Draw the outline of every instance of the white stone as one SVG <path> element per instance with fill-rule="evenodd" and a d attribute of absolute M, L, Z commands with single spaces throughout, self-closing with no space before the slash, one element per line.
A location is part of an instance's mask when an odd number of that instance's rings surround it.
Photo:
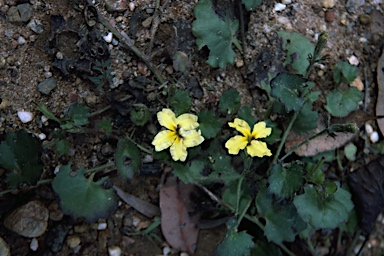
<path fill-rule="evenodd" d="M 367 38 L 363 37 L 360 37 L 359 40 L 360 43 L 364 43 L 368 42 Z"/>
<path fill-rule="evenodd" d="M 26 43 L 26 41 L 24 37 L 20 36 L 19 36 L 17 40 L 18 44 L 21 45 Z"/>
<path fill-rule="evenodd" d="M 55 167 L 54 172 L 55 175 L 60 171 L 61 165 L 59 165 Z"/>
<path fill-rule="evenodd" d="M 333 8 L 335 5 L 335 0 L 323 0 L 322 2 L 322 6 L 325 8 L 330 9 L 328 8 Z"/>
<path fill-rule="evenodd" d="M 286 5 L 285 4 L 277 3 L 276 2 L 274 9 L 274 11 L 281 11 L 285 9 L 286 7 Z"/>
<path fill-rule="evenodd" d="M 111 43 L 113 38 L 113 36 L 112 32 L 110 32 L 105 36 L 103 36 L 103 38 L 107 43 Z"/>
<path fill-rule="evenodd" d="M 61 60 L 65 57 L 63 55 L 59 50 L 56 54 L 56 58 L 60 60 Z"/>
<path fill-rule="evenodd" d="M 122 252 L 121 248 L 117 246 L 111 246 L 113 247 L 109 247 L 108 250 L 109 256 L 120 256 Z"/>
<path fill-rule="evenodd" d="M 287 5 L 287 4 L 291 4 L 292 2 L 292 0 L 281 0 L 281 3 Z"/>
<path fill-rule="evenodd" d="M 162 249 L 163 253 L 163 256 L 165 256 L 169 255 L 171 251 L 170 247 L 166 246 Z"/>
<path fill-rule="evenodd" d="M 374 130 L 373 129 L 373 128 L 370 124 L 366 123 L 365 126 L 365 130 L 368 135 L 372 134 Z"/>
<path fill-rule="evenodd" d="M 370 136 L 369 136 L 372 143 L 375 143 L 379 141 L 379 136 L 378 132 L 375 131 L 371 133 Z"/>
<path fill-rule="evenodd" d="M 43 115 L 42 115 L 41 119 L 42 123 L 44 123 L 48 121 L 48 118 Z"/>
<path fill-rule="evenodd" d="M 17 114 L 22 123 L 27 123 L 31 121 L 32 121 L 33 117 L 33 114 L 31 112 L 25 111 L 18 111 Z"/>
<path fill-rule="evenodd" d="M 107 227 L 107 223 L 99 223 L 97 229 L 100 230 L 105 230 Z"/>
<path fill-rule="evenodd" d="M 353 55 L 349 57 L 348 60 L 351 65 L 353 65 L 357 66 L 359 63 L 359 61 L 356 56 Z"/>
<path fill-rule="evenodd" d="M 133 12 L 135 8 L 135 6 L 134 2 L 130 2 L 129 4 L 129 8 L 131 12 Z"/>
<path fill-rule="evenodd" d="M 41 140 L 42 140 L 46 139 L 46 135 L 43 133 L 41 133 L 36 136 Z"/>
<path fill-rule="evenodd" d="M 37 250 L 39 246 L 38 244 L 38 240 L 35 238 L 34 237 L 31 241 L 30 245 L 30 249 L 33 251 L 36 251 Z"/>

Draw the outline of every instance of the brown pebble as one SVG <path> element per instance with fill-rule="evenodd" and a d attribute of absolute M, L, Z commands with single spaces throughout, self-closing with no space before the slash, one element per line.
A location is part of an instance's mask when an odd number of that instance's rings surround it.
<path fill-rule="evenodd" d="M 140 62 L 138 64 L 138 70 L 140 74 L 145 76 L 148 75 L 148 71 L 147 67 L 144 63 Z"/>
<path fill-rule="evenodd" d="M 325 14 L 325 20 L 328 22 L 333 22 L 335 17 L 334 10 L 332 9 L 330 9 L 326 11 Z"/>
<path fill-rule="evenodd" d="M 363 14 L 358 17 L 360 18 L 358 18 L 360 23 L 364 25 L 367 25 L 371 23 L 371 17 L 367 14 Z"/>

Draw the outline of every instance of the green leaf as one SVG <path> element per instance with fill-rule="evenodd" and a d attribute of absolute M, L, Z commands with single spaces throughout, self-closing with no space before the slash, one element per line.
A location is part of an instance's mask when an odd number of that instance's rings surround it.
<path fill-rule="evenodd" d="M 90 114 L 89 112 L 89 108 L 86 105 L 78 103 L 74 103 L 69 109 L 68 111 L 68 115 L 76 126 L 80 126 L 88 124 L 89 122 L 88 118 Z"/>
<path fill-rule="evenodd" d="M 296 112 L 304 105 L 304 101 L 301 97 L 301 92 L 305 86 L 306 79 L 302 76 L 297 74 L 285 73 L 281 73 L 275 77 L 271 82 L 271 96 L 279 99 L 284 105 L 287 112 L 289 112 L 292 110 Z"/>
<path fill-rule="evenodd" d="M 273 193 L 280 197 L 288 198 L 301 187 L 304 181 L 303 176 L 303 167 L 298 164 L 292 164 L 288 169 L 283 167 L 281 164 L 277 164 L 272 168 L 271 175 L 268 180 L 269 184 L 268 189 Z"/>
<path fill-rule="evenodd" d="M 117 206 L 117 199 L 113 189 L 104 189 L 102 185 L 105 181 L 106 177 L 96 182 L 92 180 L 95 175 L 91 175 L 87 180 L 84 175 L 84 167 L 82 167 L 75 172 L 71 168 L 71 163 L 60 168 L 60 170 L 52 182 L 52 187 L 58 197 L 62 212 L 75 218 L 82 217 L 86 218 L 87 221 L 94 222 L 101 218 L 106 218 L 114 211 Z"/>
<path fill-rule="evenodd" d="M 254 246 L 252 239 L 253 237 L 244 231 L 240 232 L 237 231 L 236 219 L 231 219 L 227 221 L 227 233 L 224 239 L 217 248 L 215 255 L 218 256 L 251 256 L 250 251 Z"/>
<path fill-rule="evenodd" d="M 39 179 L 43 170 L 43 166 L 40 160 L 40 157 L 43 149 L 39 141 L 24 130 L 19 130 L 21 131 L 7 133 L 4 141 L 1 142 L 0 147 L 0 166 L 8 170 L 7 175 L 7 182 L 11 188 L 16 188 L 22 183 L 26 183 L 29 185 L 35 185 Z"/>
<path fill-rule="evenodd" d="M 251 105 L 245 106 L 244 106 L 239 109 L 237 117 L 245 121 L 249 124 L 250 127 L 253 127 L 254 125 L 258 120 L 252 113 L 251 108 L 253 107 Z"/>
<path fill-rule="evenodd" d="M 303 219 L 305 221 L 317 229 L 326 228 L 334 229 L 347 220 L 350 212 L 354 206 L 351 200 L 351 194 L 347 191 L 340 187 L 338 187 L 336 192 L 326 197 L 318 192 L 316 188 L 311 185 L 304 186 L 304 194 L 299 195 L 294 198 L 294 204 L 296 207 L 298 212 Z"/>
<path fill-rule="evenodd" d="M 224 114 L 231 115 L 237 112 L 237 111 L 240 107 L 240 98 L 239 94 L 237 90 L 233 88 L 231 88 L 223 93 L 221 97 L 220 96 L 219 107 L 220 111 Z"/>
<path fill-rule="evenodd" d="M 283 40 L 283 46 L 282 44 L 283 49 L 287 51 L 287 56 L 284 65 L 291 64 L 292 68 L 300 74 L 305 75 L 307 69 L 309 65 L 308 56 L 309 54 L 313 54 L 315 47 L 307 38 L 295 32 L 280 31 L 278 34 Z"/>
<path fill-rule="evenodd" d="M 149 118 L 149 112 L 148 107 L 143 104 L 136 104 L 134 105 L 135 109 L 131 110 L 130 114 L 130 118 L 133 123 L 139 126 L 144 126 L 147 122 Z"/>
<path fill-rule="evenodd" d="M 227 155 L 223 155 L 219 153 L 215 153 L 217 154 L 214 154 L 209 157 L 211 162 L 211 167 L 213 171 L 209 176 L 209 178 L 213 181 L 222 180 L 225 184 L 229 184 L 233 181 L 238 179 L 240 176 L 240 174 L 236 172 L 231 163 L 231 157 Z"/>
<path fill-rule="evenodd" d="M 309 103 L 305 103 L 299 113 L 293 125 L 293 128 L 295 132 L 300 133 L 305 133 L 309 132 L 314 129 L 317 128 L 317 122 L 319 115 L 317 111 L 312 111 L 312 107 Z"/>
<path fill-rule="evenodd" d="M 38 103 L 36 107 L 38 111 L 42 112 L 45 117 L 49 119 L 53 120 L 59 123 L 60 125 L 62 121 L 55 116 L 41 101 L 40 103 Z"/>
<path fill-rule="evenodd" d="M 181 180 L 186 184 L 191 183 L 200 183 L 205 184 L 205 180 L 209 179 L 208 178 L 207 176 L 203 176 L 202 172 L 205 166 L 205 162 L 201 160 L 194 160 L 189 163 L 185 164 L 184 164 L 176 162 L 173 163 L 173 173 Z"/>
<path fill-rule="evenodd" d="M 264 231 L 264 235 L 267 237 L 268 241 L 272 241 L 277 244 L 280 244 L 284 241 L 292 242 L 295 238 L 296 234 L 302 230 L 306 227 L 305 223 L 301 220 L 292 204 L 281 206 L 273 203 L 272 195 L 267 193 L 267 188 L 261 188 L 258 193 L 256 197 L 256 205 L 258 213 L 266 220 L 266 223 Z"/>
<path fill-rule="evenodd" d="M 357 67 L 356 67 L 352 65 L 347 62 L 344 61 L 337 64 L 333 72 L 333 78 L 336 83 L 339 83 L 343 82 L 348 83 L 352 83 L 358 75 L 359 71 L 358 71 Z"/>
<path fill-rule="evenodd" d="M 141 157 L 140 152 L 137 146 L 131 141 L 127 139 L 120 139 L 118 143 L 117 150 L 114 156 L 117 170 L 118 170 L 119 174 L 121 177 L 129 179 L 133 178 L 134 173 L 139 171 L 138 170 L 140 169 L 141 165 Z M 130 159 L 130 163 L 124 163 L 127 159 L 126 158 Z"/>
<path fill-rule="evenodd" d="M 242 2 L 245 6 L 248 11 L 250 11 L 257 6 L 261 4 L 262 0 L 242 0 Z"/>
<path fill-rule="evenodd" d="M 110 135 L 112 131 L 112 119 L 107 118 L 105 119 L 104 119 L 96 124 L 95 128 L 99 130 L 103 130 L 106 134 L 106 135 Z"/>
<path fill-rule="evenodd" d="M 199 128 L 201 131 L 202 135 L 205 139 L 209 139 L 214 137 L 218 134 L 221 129 L 222 124 L 221 123 L 220 119 L 214 114 L 214 112 L 208 110 L 204 110 L 197 114 L 198 118 L 199 126 Z"/>
<path fill-rule="evenodd" d="M 353 143 L 350 143 L 345 146 L 344 151 L 346 158 L 350 161 L 355 161 L 356 158 L 357 148 Z"/>
<path fill-rule="evenodd" d="M 235 36 L 239 26 L 238 20 L 233 21 L 228 15 L 225 16 L 225 20 L 222 20 L 214 11 L 210 0 L 201 0 L 195 5 L 194 10 L 195 20 L 192 25 L 192 33 L 197 38 L 196 40 L 199 50 L 206 46 L 209 48 L 210 52 L 207 63 L 213 67 L 225 68 L 228 63 L 233 63 L 236 55 L 232 48 L 232 43 L 239 44 Z"/>
<path fill-rule="evenodd" d="M 355 87 L 349 87 L 347 90 L 343 91 L 336 89 L 332 91 L 327 94 L 327 104 L 325 108 L 330 114 L 336 117 L 345 117 L 353 111 L 357 109 L 358 103 L 362 97 L 362 93 Z"/>
<path fill-rule="evenodd" d="M 170 106 L 174 111 L 177 116 L 184 113 L 188 112 L 191 106 L 191 99 L 186 91 L 179 90 L 175 90 L 177 91 L 169 97 L 168 102 Z"/>
<path fill-rule="evenodd" d="M 69 153 L 69 144 L 67 140 L 65 139 L 56 139 L 55 141 L 55 145 L 57 154 L 62 155 L 68 155 Z"/>

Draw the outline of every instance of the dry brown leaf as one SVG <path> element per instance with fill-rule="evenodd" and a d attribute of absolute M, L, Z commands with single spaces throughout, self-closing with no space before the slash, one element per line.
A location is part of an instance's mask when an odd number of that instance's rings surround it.
<path fill-rule="evenodd" d="M 173 248 L 189 253 L 189 255 L 193 255 L 196 249 L 196 245 L 199 231 L 199 225 L 200 217 L 198 214 L 194 213 L 193 204 L 190 200 L 190 196 L 195 187 L 190 184 L 185 184 L 176 180 L 176 177 L 170 177 L 160 190 L 160 198 L 161 224 L 162 232 L 167 241 Z"/>
<path fill-rule="evenodd" d="M 376 116 L 383 116 L 384 114 L 384 49 L 383 47 L 383 52 L 381 56 L 378 61 L 377 70 L 377 76 L 378 90 L 378 94 L 376 106 Z M 384 118 L 381 118 L 377 120 L 381 133 L 384 135 Z"/>
<path fill-rule="evenodd" d="M 296 150 L 295 153 L 300 156 L 313 156 L 323 152 L 335 149 L 343 146 L 351 140 L 356 134 L 344 133 L 339 132 L 334 134 L 338 135 L 334 138 L 328 135 L 329 134 L 324 134 L 316 138 L 305 144 Z M 295 133 L 292 129 L 288 136 L 285 145 L 285 151 L 288 152 L 295 146 L 300 143 L 304 141 L 315 134 L 320 132 L 325 129 L 325 125 L 321 118 L 318 118 L 317 128 L 309 133 L 305 134 L 305 133 L 301 134 Z M 353 120 L 349 121 L 353 123 Z"/>

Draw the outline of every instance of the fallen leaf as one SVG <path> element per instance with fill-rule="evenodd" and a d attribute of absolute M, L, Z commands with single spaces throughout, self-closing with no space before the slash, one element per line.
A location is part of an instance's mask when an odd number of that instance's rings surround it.
<path fill-rule="evenodd" d="M 331 150 L 336 149 L 343 146 L 349 142 L 355 135 L 355 134 L 336 132 L 336 136 L 332 137 L 327 134 L 324 134 L 312 140 L 295 150 L 295 153 L 300 156 L 313 156 L 323 152 Z M 299 134 L 291 130 L 287 138 L 285 145 L 285 151 L 288 152 L 294 147 L 312 136 L 324 130 L 325 126 L 324 121 L 320 117 L 317 122 L 317 128 L 308 133 Z"/>
<path fill-rule="evenodd" d="M 358 215 L 362 231 L 364 235 L 368 235 L 372 230 L 376 220 L 384 205 L 384 156 L 382 156 L 372 161 L 367 165 L 349 174 L 349 182 L 353 200 L 356 206 L 356 210 Z"/>
<path fill-rule="evenodd" d="M 377 70 L 377 76 L 378 90 L 378 94 L 376 106 L 376 115 L 379 116 L 383 116 L 384 114 L 384 49 L 382 54 L 378 61 Z M 381 118 L 377 120 L 379 128 L 382 134 L 384 135 L 384 118 Z"/>
<path fill-rule="evenodd" d="M 174 248 L 188 253 L 192 256 L 196 250 L 196 246 L 199 230 L 200 215 L 193 212 L 193 204 L 190 199 L 190 196 L 193 192 L 194 186 L 190 184 L 186 184 L 179 181 L 174 177 L 170 177 L 160 190 L 160 198 L 161 224 L 162 232 L 168 243 Z"/>

